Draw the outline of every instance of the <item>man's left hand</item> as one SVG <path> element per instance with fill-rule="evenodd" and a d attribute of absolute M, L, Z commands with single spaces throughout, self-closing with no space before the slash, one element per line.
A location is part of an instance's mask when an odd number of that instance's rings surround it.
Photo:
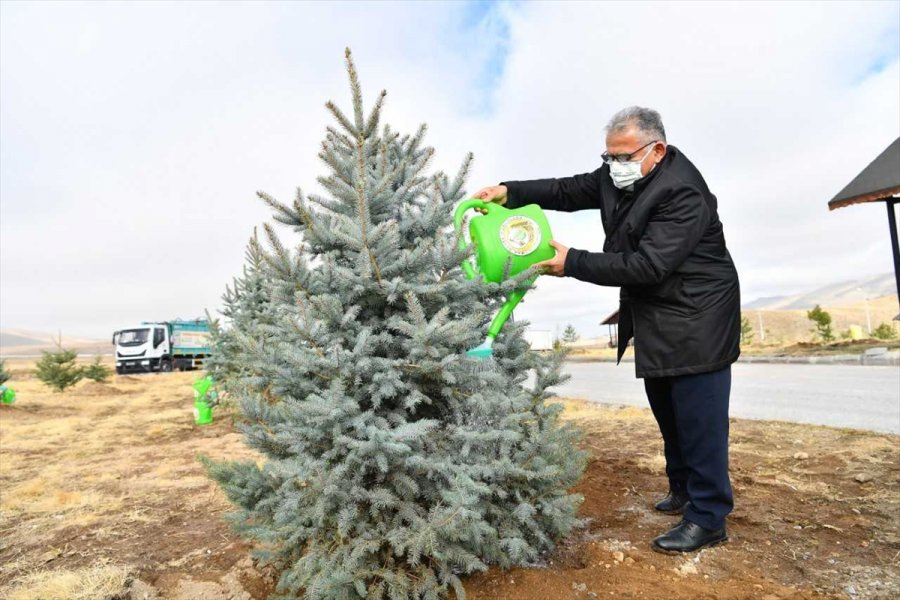
<path fill-rule="evenodd" d="M 551 239 L 550 243 L 556 250 L 556 254 L 554 258 L 534 264 L 534 267 L 542 269 L 544 274 L 560 277 L 564 276 L 564 268 L 567 255 L 569 248 Z"/>

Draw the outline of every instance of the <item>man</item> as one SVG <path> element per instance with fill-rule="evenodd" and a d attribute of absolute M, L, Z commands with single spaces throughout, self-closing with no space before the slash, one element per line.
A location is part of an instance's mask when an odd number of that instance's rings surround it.
<path fill-rule="evenodd" d="M 683 514 L 682 522 L 653 541 L 653 549 L 664 552 L 692 552 L 727 540 L 725 518 L 734 506 L 728 471 L 728 409 L 732 363 L 739 357 L 740 307 L 738 276 L 725 243 L 716 200 L 697 169 L 678 148 L 668 145 L 660 115 L 654 110 L 633 106 L 617 113 L 608 124 L 603 165 L 594 172 L 566 178 L 507 182 L 480 190 L 475 197 L 515 207 L 535 203 L 546 209 L 565 211 L 600 209 L 605 236 L 603 253 L 572 249 L 553 241 L 557 256 L 538 265 L 551 275 L 572 277 L 593 284 L 621 287 L 620 298 L 618 360 L 622 357 L 629 339 L 634 338 L 636 377 L 644 379 L 646 393 L 664 441 L 669 494 L 654 507 L 665 514 Z"/>

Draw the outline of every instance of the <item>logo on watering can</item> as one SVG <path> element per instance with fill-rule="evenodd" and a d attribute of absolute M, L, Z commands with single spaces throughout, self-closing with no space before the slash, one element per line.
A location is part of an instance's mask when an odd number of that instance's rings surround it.
<path fill-rule="evenodd" d="M 518 256 L 525 256 L 537 249 L 541 242 L 541 233 L 539 225 L 531 218 L 523 216 L 511 216 L 501 224 L 499 233 L 502 245 L 511 253 Z"/>

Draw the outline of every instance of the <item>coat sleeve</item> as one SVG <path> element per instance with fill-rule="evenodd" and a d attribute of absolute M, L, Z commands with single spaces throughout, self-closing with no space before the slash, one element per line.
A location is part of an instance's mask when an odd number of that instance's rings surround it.
<path fill-rule="evenodd" d="M 600 184 L 601 168 L 593 172 L 577 175 L 570 177 L 532 180 L 524 181 L 510 181 L 500 183 L 508 188 L 506 207 L 515 208 L 529 204 L 537 204 L 544 209 L 571 212 L 585 209 L 598 208 L 600 204 Z"/>
<path fill-rule="evenodd" d="M 709 223 L 710 211 L 703 197 L 698 190 L 692 187 L 685 187 L 678 190 L 661 203 L 651 215 L 634 253 L 594 253 L 582 250 L 570 249 L 564 267 L 564 275 L 595 284 L 610 286 L 652 285 L 660 283 L 679 267 L 696 247 Z"/>

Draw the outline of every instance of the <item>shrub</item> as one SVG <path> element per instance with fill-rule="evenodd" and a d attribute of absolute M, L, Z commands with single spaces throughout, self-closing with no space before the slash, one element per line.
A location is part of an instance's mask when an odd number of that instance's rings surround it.
<path fill-rule="evenodd" d="M 83 370 L 74 364 L 78 354 L 73 350 L 67 350 L 59 346 L 56 352 L 42 351 L 42 357 L 36 362 L 36 377 L 56 392 L 61 392 L 78 382 L 83 377 Z"/>
<path fill-rule="evenodd" d="M 872 331 L 872 336 L 878 339 L 883 340 L 889 340 L 893 339 L 897 337 L 896 333 L 891 325 L 887 323 L 882 323 Z"/>
<path fill-rule="evenodd" d="M 572 324 L 567 324 L 562 336 L 562 341 L 566 343 L 572 343 L 578 340 L 580 336 L 578 334 L 576 330 Z"/>
<path fill-rule="evenodd" d="M 83 378 L 92 380 L 96 382 L 102 383 L 108 380 L 112 373 L 111 369 L 102 364 L 102 361 L 101 357 L 97 356 L 94 362 L 82 369 L 82 374 Z"/>
<path fill-rule="evenodd" d="M 832 318 L 830 314 L 824 310 L 817 304 L 815 307 L 807 312 L 807 318 L 815 324 L 814 332 L 825 342 L 829 342 L 834 340 L 834 336 L 831 328 Z"/>

